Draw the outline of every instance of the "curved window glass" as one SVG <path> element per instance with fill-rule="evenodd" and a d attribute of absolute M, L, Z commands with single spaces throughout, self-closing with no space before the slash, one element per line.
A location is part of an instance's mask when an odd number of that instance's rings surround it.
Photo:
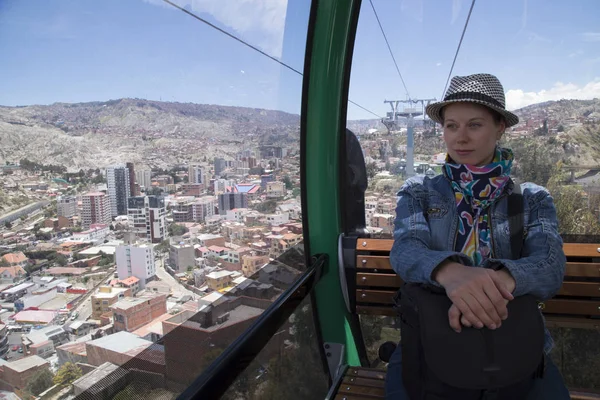
<path fill-rule="evenodd" d="M 558 215 L 559 230 L 565 242 L 598 243 L 600 230 L 600 170 L 597 137 L 600 131 L 600 83 L 598 79 L 600 46 L 598 3 L 583 0 L 575 5 L 562 1 L 539 3 L 529 1 L 489 2 L 454 1 L 441 4 L 432 1 L 410 2 L 362 1 L 353 58 L 349 95 L 347 127 L 357 135 L 363 151 L 369 183 L 365 198 L 366 225 L 371 237 L 391 238 L 393 234 L 397 191 L 409 177 L 420 174 L 431 176 L 441 175 L 446 153 L 442 126 L 424 116 L 424 107 L 443 98 L 451 76 L 490 73 L 496 75 L 504 86 L 507 109 L 519 117 L 519 123 L 507 129 L 500 142 L 501 146 L 513 149 L 514 159 L 511 176 L 518 182 L 529 182 L 546 187 L 553 197 Z M 552 354 L 570 387 L 595 388 L 600 383 L 590 375 L 598 354 L 597 331 L 558 324 L 552 331 L 558 345 Z M 399 337 L 389 316 L 361 316 L 367 349 L 374 358 L 379 343 Z"/>
<path fill-rule="evenodd" d="M 54 385 L 75 395 L 126 398 L 180 394 L 305 271 L 300 202 L 300 103 L 310 1 L 296 2 L 279 1 L 111 0 L 106 2 L 49 0 L 29 2 L 7 1 L 0 3 L 0 48 L 6 56 L 0 67 L 0 159 L 3 168 L 0 177 L 0 252 L 3 256 L 1 297 L 11 311 L 1 314 L 7 345 L 5 368 L 29 372 L 6 383 L 16 391 L 37 395 Z M 244 392 L 241 383 L 230 389 L 239 398 L 257 398 L 262 390 L 275 393 L 286 384 L 283 374 L 313 364 L 311 380 L 325 382 L 311 315 L 306 302 L 295 315 L 303 321 L 301 329 L 290 319 L 242 378 L 257 390 Z M 293 353 L 308 346 L 313 349 L 298 359 Z"/>

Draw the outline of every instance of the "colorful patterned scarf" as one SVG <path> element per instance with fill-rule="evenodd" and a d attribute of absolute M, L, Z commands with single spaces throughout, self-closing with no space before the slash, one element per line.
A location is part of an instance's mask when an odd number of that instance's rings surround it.
<path fill-rule="evenodd" d="M 510 179 L 510 172 L 513 160 L 512 150 L 498 147 L 492 163 L 482 166 L 477 166 L 465 164 L 456 164 L 448 155 L 444 167 L 444 174 L 450 180 L 455 193 L 456 204 L 459 217 L 459 228 L 455 243 L 455 250 L 471 257 L 475 265 L 481 265 L 485 259 L 490 257 L 491 248 L 488 215 L 487 210 L 492 203 L 499 198 Z"/>

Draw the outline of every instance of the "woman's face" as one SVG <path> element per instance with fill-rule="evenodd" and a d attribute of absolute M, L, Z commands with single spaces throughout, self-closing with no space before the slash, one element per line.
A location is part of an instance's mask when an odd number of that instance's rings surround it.
<path fill-rule="evenodd" d="M 505 127 L 504 121 L 496 122 L 492 113 L 487 107 L 478 104 L 466 102 L 449 104 L 443 110 L 444 123 L 443 128 L 443 136 L 449 156 L 457 163 L 481 166 L 489 163 L 493 160 L 496 143 L 501 137 Z"/>

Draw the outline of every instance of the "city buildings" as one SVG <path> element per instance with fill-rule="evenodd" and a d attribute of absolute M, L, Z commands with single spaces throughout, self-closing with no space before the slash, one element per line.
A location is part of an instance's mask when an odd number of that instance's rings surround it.
<path fill-rule="evenodd" d="M 110 224 L 112 219 L 111 214 L 110 202 L 108 197 L 105 193 L 99 192 L 90 192 L 82 195 L 82 205 L 83 209 L 82 214 L 82 225 L 83 229 L 89 229 L 92 224 Z"/>
<path fill-rule="evenodd" d="M 113 166 L 106 169 L 106 174 L 108 193 L 110 199 L 111 215 L 113 217 L 120 215 L 127 215 L 127 204 L 128 199 L 131 195 L 130 173 L 128 168 L 124 166 Z"/>
<path fill-rule="evenodd" d="M 153 243 L 159 243 L 165 239 L 167 235 L 166 221 L 165 219 L 167 213 L 163 197 L 151 196 L 137 196 L 128 198 L 128 204 L 127 213 L 130 225 L 137 237 L 146 239 Z"/>
<path fill-rule="evenodd" d="M 131 245 L 125 245 L 117 247 L 115 255 L 116 257 L 117 270 L 119 279 L 124 280 L 132 275 L 140 280 L 139 285 L 141 289 L 145 288 L 146 283 L 153 279 L 156 274 L 153 246 L 148 244 L 133 244 Z"/>
<path fill-rule="evenodd" d="M 77 200 L 75 196 L 59 196 L 57 199 L 57 215 L 60 217 L 71 218 L 77 214 Z"/>
<path fill-rule="evenodd" d="M 220 215 L 226 215 L 228 210 L 232 210 L 238 208 L 248 208 L 248 195 L 245 193 L 223 193 L 218 195 L 218 206 Z"/>

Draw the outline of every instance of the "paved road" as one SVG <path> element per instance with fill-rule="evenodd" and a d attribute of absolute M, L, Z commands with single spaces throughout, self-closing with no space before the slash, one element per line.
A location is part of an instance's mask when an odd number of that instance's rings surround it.
<path fill-rule="evenodd" d="M 162 281 L 168 284 L 171 288 L 172 293 L 173 297 L 178 298 L 184 295 L 191 295 L 195 299 L 199 296 L 188 290 L 184 287 L 163 268 L 163 266 L 167 257 L 168 256 L 164 255 L 155 260 L 156 262 L 156 267 L 157 277 Z"/>

